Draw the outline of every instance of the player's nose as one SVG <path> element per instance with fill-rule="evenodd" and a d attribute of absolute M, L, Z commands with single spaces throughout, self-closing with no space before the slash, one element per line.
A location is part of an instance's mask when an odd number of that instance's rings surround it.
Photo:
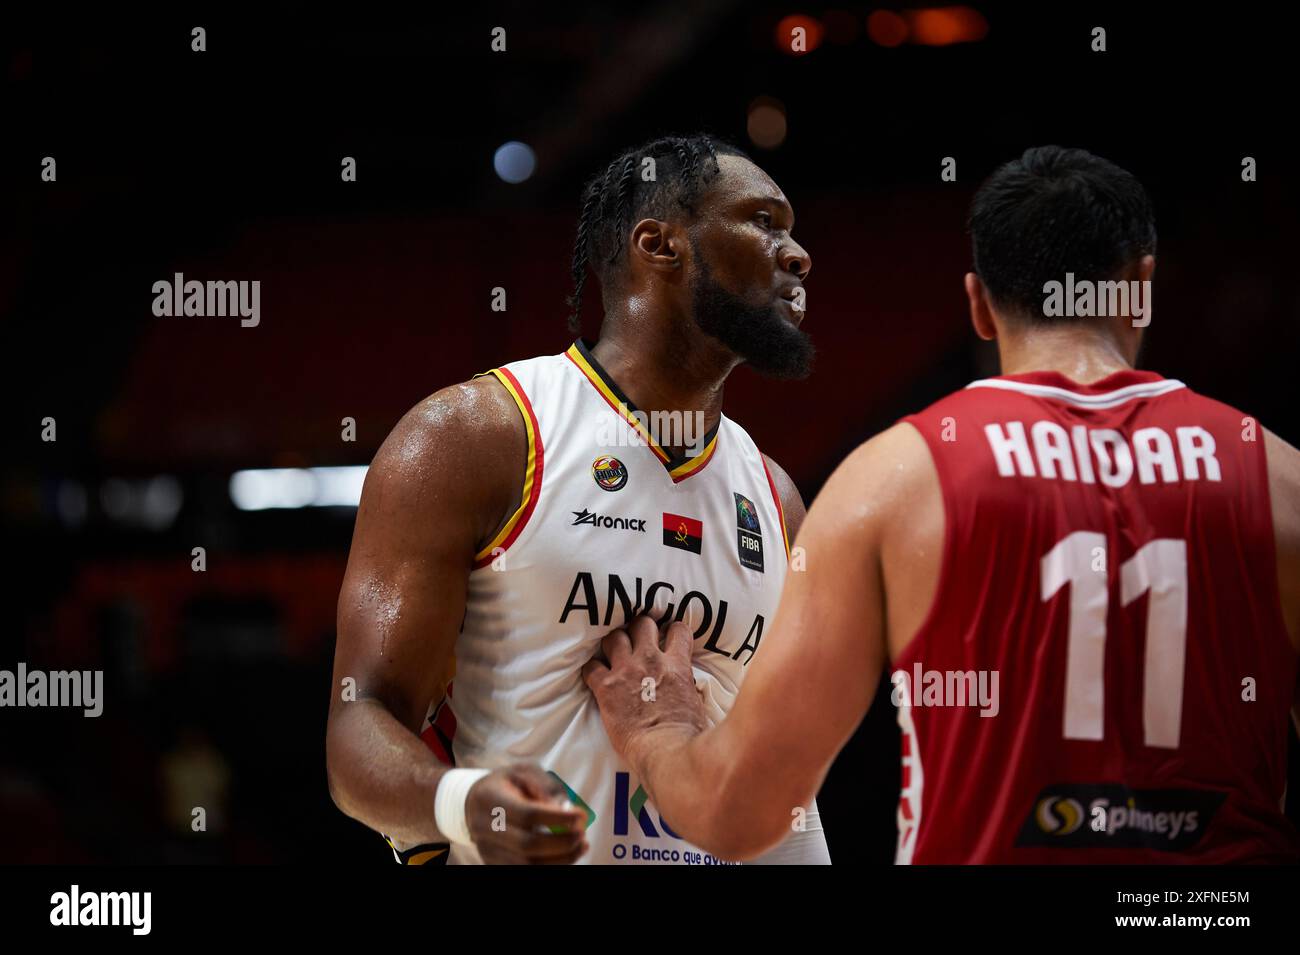
<path fill-rule="evenodd" d="M 802 282 L 811 270 L 812 263 L 810 254 L 800 245 L 791 238 L 781 248 L 779 252 L 779 264 L 782 270 L 787 271 L 797 276 Z"/>

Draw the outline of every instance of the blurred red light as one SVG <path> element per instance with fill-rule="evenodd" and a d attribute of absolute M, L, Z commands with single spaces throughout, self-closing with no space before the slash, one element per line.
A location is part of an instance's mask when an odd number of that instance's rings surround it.
<path fill-rule="evenodd" d="M 924 45 L 941 46 L 964 42 L 973 42 L 983 39 L 988 30 L 988 24 L 983 15 L 969 6 L 951 6 L 945 7 L 906 11 L 913 42 Z"/>
<path fill-rule="evenodd" d="M 909 31 L 906 21 L 897 13 L 886 10 L 876 10 L 867 17 L 867 33 L 876 44 L 886 47 L 896 47 L 902 44 L 907 39 Z"/>
<path fill-rule="evenodd" d="M 796 56 L 811 52 L 819 46 L 823 37 L 824 29 L 820 21 L 802 14 L 794 14 L 782 18 L 777 24 L 774 36 L 776 45 L 782 52 Z M 802 38 L 798 41 L 801 48 L 795 49 L 796 35 L 795 31 L 800 28 L 803 30 Z"/>

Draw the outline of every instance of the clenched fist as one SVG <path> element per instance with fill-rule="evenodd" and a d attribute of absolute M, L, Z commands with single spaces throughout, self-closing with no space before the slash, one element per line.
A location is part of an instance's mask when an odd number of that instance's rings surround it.
<path fill-rule="evenodd" d="M 469 791 L 465 804 L 465 818 L 476 849 L 485 864 L 565 865 L 573 863 L 588 850 L 585 838 L 586 813 L 570 805 L 563 785 L 536 765 L 522 763 L 494 771 L 476 782 Z"/>

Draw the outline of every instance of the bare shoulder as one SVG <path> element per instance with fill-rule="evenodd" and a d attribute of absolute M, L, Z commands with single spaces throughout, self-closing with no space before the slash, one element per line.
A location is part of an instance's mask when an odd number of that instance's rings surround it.
<path fill-rule="evenodd" d="M 822 493 L 834 496 L 844 518 L 874 518 L 903 511 L 920 495 L 939 488 L 937 472 L 927 444 L 915 427 L 906 423 L 898 423 L 874 436 L 852 452 L 831 477 Z"/>
<path fill-rule="evenodd" d="M 787 533 L 792 544 L 803 523 L 806 513 L 806 507 L 800 491 L 788 474 L 777 462 L 765 453 L 760 452 L 780 500 L 785 520 Z"/>
<path fill-rule="evenodd" d="M 396 424 L 373 459 L 363 493 L 362 510 L 401 510 L 406 523 L 420 516 L 453 512 L 469 519 L 475 539 L 488 539 L 519 493 L 527 452 L 527 433 L 515 400 L 493 376 L 485 376 L 442 389 L 416 403 Z"/>
<path fill-rule="evenodd" d="M 1300 451 L 1265 429 L 1265 447 L 1276 552 L 1279 591 L 1285 620 L 1294 645 L 1300 653 Z"/>
<path fill-rule="evenodd" d="M 903 536 L 938 522 L 941 534 L 942 504 L 937 473 L 924 438 L 911 425 L 900 423 L 878 434 L 855 449 L 834 471 L 810 508 L 807 525 L 810 534 L 868 554 L 879 554 L 881 546 L 894 530 Z"/>
<path fill-rule="evenodd" d="M 512 397 L 494 378 L 485 376 L 444 388 L 421 400 L 398 421 L 377 453 L 371 467 L 398 473 L 422 472 L 431 467 L 442 469 L 454 464 L 455 455 L 489 454 L 503 445 L 507 449 L 526 440 L 523 423 Z"/>
<path fill-rule="evenodd" d="M 1264 430 L 1272 512 L 1281 570 L 1300 575 L 1300 451 L 1271 432 Z"/>
<path fill-rule="evenodd" d="M 1300 451 L 1270 431 L 1264 429 L 1266 455 L 1268 463 L 1270 489 L 1276 489 L 1287 492 L 1287 496 L 1293 498 L 1300 489 Z M 1300 510 L 1300 501 L 1292 499 L 1288 503 Z"/>

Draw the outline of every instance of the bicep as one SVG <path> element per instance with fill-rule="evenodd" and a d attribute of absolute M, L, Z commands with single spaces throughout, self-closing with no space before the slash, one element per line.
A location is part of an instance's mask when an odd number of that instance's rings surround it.
<path fill-rule="evenodd" d="M 446 683 L 457 633 L 464 611 L 469 562 L 464 551 L 454 545 L 457 535 L 451 532 L 441 544 L 419 541 L 419 535 L 393 527 L 387 516 L 373 515 L 369 518 L 359 515 L 353 550 L 340 594 L 338 612 L 338 641 L 335 660 L 335 686 L 350 678 L 354 682 L 358 699 L 372 698 L 382 702 L 408 729 L 417 729 L 428 704 Z"/>
<path fill-rule="evenodd" d="M 495 407 L 469 404 L 449 411 L 437 405 L 410 413 L 383 445 L 367 475 L 338 606 L 338 641 L 335 660 L 335 686 L 350 677 L 355 683 L 357 699 L 376 699 L 408 728 L 417 730 L 430 701 L 442 692 L 449 677 L 455 643 L 465 614 L 468 581 L 478 543 L 494 524 L 504 490 L 488 482 L 464 480 L 465 468 L 481 474 L 509 474 L 516 450 L 511 435 L 491 428 Z"/>

